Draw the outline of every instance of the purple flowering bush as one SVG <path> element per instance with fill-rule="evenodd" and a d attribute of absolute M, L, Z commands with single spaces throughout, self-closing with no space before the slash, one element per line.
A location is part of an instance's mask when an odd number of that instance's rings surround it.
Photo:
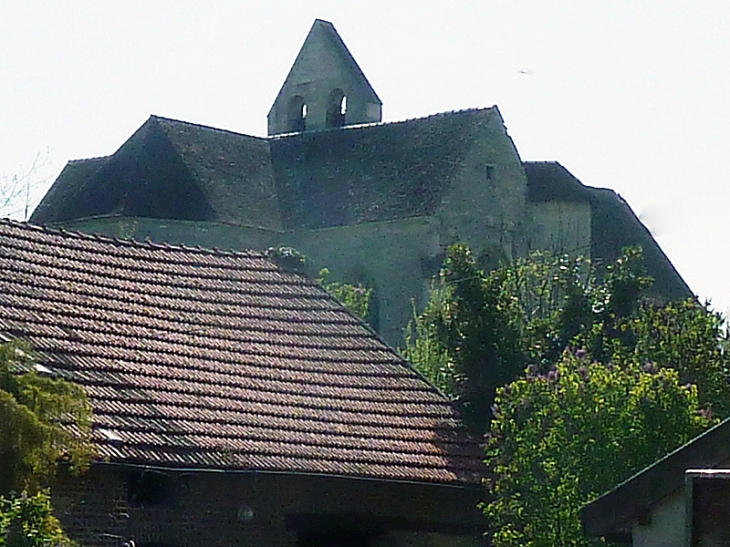
<path fill-rule="evenodd" d="M 487 444 L 488 488 L 493 500 L 483 507 L 492 527 L 492 541 L 496 547 L 528 546 L 583 546 L 591 543 L 582 536 L 578 511 L 586 503 L 690 439 L 709 425 L 709 417 L 701 412 L 696 385 L 682 383 L 676 370 L 649 363 L 634 362 L 621 366 L 591 362 L 583 350 L 574 352 L 566 351 L 558 363 L 546 372 L 539 372 L 536 366 L 529 367 L 523 377 L 497 390 L 493 411 L 494 415 Z"/>

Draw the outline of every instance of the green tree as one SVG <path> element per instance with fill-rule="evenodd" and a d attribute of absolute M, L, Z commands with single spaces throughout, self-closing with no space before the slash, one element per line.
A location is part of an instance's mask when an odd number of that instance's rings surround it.
<path fill-rule="evenodd" d="M 432 290 L 432 298 L 425 311 L 412 323 L 404 354 L 423 374 L 448 394 L 455 398 L 463 420 L 476 432 L 483 433 L 488 429 L 491 405 L 495 389 L 514 379 L 525 366 L 525 356 L 522 350 L 519 329 L 519 313 L 515 299 L 504 290 L 504 269 L 496 270 L 487 275 L 478 269 L 470 250 L 464 245 L 450 246 L 437 286 Z"/>
<path fill-rule="evenodd" d="M 505 387 L 497 390 L 488 452 L 493 500 L 486 508 L 498 545 L 587 545 L 581 534 L 577 511 L 581 505 L 697 434 L 716 417 L 730 415 L 727 345 L 723 319 L 694 300 L 658 305 L 643 297 L 652 280 L 646 274 L 640 251 L 631 248 L 599 275 L 586 260 L 540 253 L 501 267 L 487 275 L 476 269 L 465 246 L 452 247 L 426 310 L 413 320 L 405 354 L 423 374 L 461 402 L 464 397 L 478 400 L 470 406 L 487 417 L 496 383 Z M 464 412 L 465 421 L 481 434 L 485 422 Z M 503 367 L 495 382 L 488 375 L 495 365 Z"/>
<path fill-rule="evenodd" d="M 51 511 L 49 492 L 42 489 L 49 485 L 55 473 L 59 461 L 64 461 L 74 470 L 82 470 L 87 466 L 94 451 L 90 438 L 91 411 L 83 390 L 78 386 L 60 379 L 48 378 L 37 373 L 34 359 L 27 347 L 16 342 L 0 344 L 0 462 L 0 545 L 27 547 L 41 545 L 70 543 Z"/>
<path fill-rule="evenodd" d="M 655 363 L 659 368 L 670 368 L 676 370 L 682 383 L 692 384 L 697 387 L 700 405 L 717 417 L 724 418 L 730 415 L 730 386 L 728 354 L 726 350 L 728 338 L 723 317 L 691 299 L 659 306 L 643 305 L 636 314 L 618 323 L 617 328 L 625 336 L 607 340 L 602 351 L 605 362 L 624 363 L 634 361 Z"/>
<path fill-rule="evenodd" d="M 365 287 L 361 284 L 354 285 L 342 282 L 330 281 L 330 271 L 326 268 L 322 268 L 319 273 L 318 282 L 335 298 L 352 312 L 366 322 L 368 318 L 372 288 Z"/>
<path fill-rule="evenodd" d="M 51 546 L 70 547 L 74 544 L 64 533 L 57 518 L 53 515 L 50 498 L 47 492 L 38 492 L 32 495 L 24 494 L 13 497 L 5 498 L 0 496 L 0 547 L 46 547 Z"/>
<path fill-rule="evenodd" d="M 0 344 L 0 421 L 3 425 L 0 435 L 0 467 L 4 472 L 0 476 L 0 494 L 24 490 L 36 491 L 47 483 L 54 475 L 57 462 L 63 459 L 78 468 L 87 464 L 93 451 L 90 439 L 91 410 L 82 388 L 65 380 L 45 377 L 37 373 L 34 360 L 28 348 L 17 343 Z"/>
<path fill-rule="evenodd" d="M 696 386 L 682 384 L 677 371 L 635 361 L 623 366 L 607 366 L 590 360 L 583 351 L 565 353 L 555 367 L 546 373 L 539 373 L 536 367 L 529 368 L 525 376 L 498 390 L 487 452 L 487 462 L 490 478 L 487 485 L 494 499 L 484 507 L 492 528 L 494 545 L 500 547 L 584 546 L 592 544 L 583 537 L 578 514 L 581 506 L 693 437 L 710 424 L 710 419 L 701 412 Z"/>

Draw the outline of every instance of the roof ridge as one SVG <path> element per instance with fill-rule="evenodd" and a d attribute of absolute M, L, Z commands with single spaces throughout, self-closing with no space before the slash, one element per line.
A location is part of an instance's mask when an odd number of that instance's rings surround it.
<path fill-rule="evenodd" d="M 89 162 L 109 159 L 111 155 L 104 155 L 100 156 L 95 156 L 84 158 L 80 158 L 68 160 L 67 164 L 73 164 Z"/>
<path fill-rule="evenodd" d="M 268 141 L 268 137 L 264 137 L 243 133 L 223 128 L 215 127 L 203 124 L 156 115 L 152 114 L 149 118 L 158 121 L 168 122 L 200 128 L 233 135 L 243 137 L 264 141 L 264 142 Z"/>
<path fill-rule="evenodd" d="M 190 126 L 233 135 L 241 137 L 245 137 L 266 142 L 280 138 L 295 135 L 320 133 L 329 131 L 348 130 L 357 129 L 367 127 L 400 125 L 411 122 L 456 115 L 475 113 L 485 113 L 497 110 L 497 105 L 485 107 L 471 107 L 459 109 L 455 109 L 419 116 L 384 122 L 374 122 L 348 125 L 342 127 L 265 136 L 258 136 L 218 127 L 152 114 L 149 119 L 159 121 Z M 68 163 L 78 163 L 109 158 L 110 154 L 104 156 L 100 156 L 70 160 Z"/>
<path fill-rule="evenodd" d="M 178 251 L 213 256 L 247 258 L 260 258 L 269 260 L 264 253 L 252 250 L 241 251 L 235 250 L 224 250 L 217 247 L 205 248 L 198 246 L 194 247 L 182 244 L 158 243 L 149 240 L 143 241 L 122 238 L 100 234 L 89 234 L 74 230 L 68 230 L 64 228 L 33 224 L 28 222 L 18 221 L 7 218 L 0 218 L 0 226 L 4 225 L 29 231 L 43 232 L 47 234 L 80 240 L 93 241 L 121 246 L 153 250 Z"/>
<path fill-rule="evenodd" d="M 275 140 L 296 136 L 317 134 L 336 131 L 347 131 L 359 129 L 375 127 L 392 126 L 450 116 L 458 115 L 495 112 L 498 111 L 496 104 L 488 107 L 474 107 L 450 110 L 422 116 L 383 122 L 372 122 L 347 125 L 335 128 L 329 128 L 314 130 L 309 130 L 302 132 L 294 132 L 272 135 L 265 138 L 269 140 Z"/>

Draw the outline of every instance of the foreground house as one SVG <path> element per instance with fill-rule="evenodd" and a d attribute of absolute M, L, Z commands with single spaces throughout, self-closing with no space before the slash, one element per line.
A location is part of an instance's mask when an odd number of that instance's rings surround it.
<path fill-rule="evenodd" d="M 483 525 L 476 505 L 480 497 L 481 451 L 466 432 L 451 404 L 369 329 L 308 278 L 296 272 L 297 259 L 277 253 L 229 252 L 116 240 L 0 220 L 0 333 L 3 339 L 18 338 L 31 343 L 39 359 L 38 372 L 84 385 L 94 411 L 93 436 L 100 455 L 82 478 L 63 474 L 53 491 L 54 505 L 71 538 L 87 546 L 119 546 L 132 540 L 136 546 L 325 545 L 440 545 L 444 540 L 474 543 Z"/>
<path fill-rule="evenodd" d="M 581 518 L 586 535 L 622 541 L 634 547 L 690 547 L 730 545 L 730 419 L 726 419 L 597 499 L 583 508 Z"/>
<path fill-rule="evenodd" d="M 331 23 L 316 19 L 268 115 L 268 137 L 257 137 L 152 115 L 112 156 L 69 162 L 33 214 L 31 222 L 136 239 L 230 249 L 261 249 L 283 245 L 295 247 L 309 258 L 314 273 L 323 266 L 330 269 L 335 279 L 362 283 L 374 289 L 374 306 L 369 321 L 390 344 L 400 345 L 415 302 L 419 308 L 425 305 L 432 276 L 437 273 L 448 244 L 465 241 L 485 268 L 539 249 L 587 255 L 598 262 L 614 262 L 625 245 L 642 245 L 649 272 L 656 280 L 654 297 L 665 300 L 690 297 L 692 293 L 639 219 L 614 191 L 584 186 L 557 162 L 522 162 L 497 106 L 440 114 L 393 123 L 382 123 L 382 103 Z"/>

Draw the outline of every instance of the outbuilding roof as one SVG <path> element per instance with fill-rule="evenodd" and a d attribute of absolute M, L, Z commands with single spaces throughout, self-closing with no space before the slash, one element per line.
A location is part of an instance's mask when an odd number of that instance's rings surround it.
<path fill-rule="evenodd" d="M 654 507 L 671 495 L 681 490 L 685 485 L 685 472 L 689 469 L 709 469 L 730 464 L 730 418 L 728 418 L 638 473 L 584 507 L 581 512 L 581 519 L 584 530 L 588 537 L 608 536 L 630 532 L 633 523 L 644 516 Z"/>
<path fill-rule="evenodd" d="M 307 473 L 440 483 L 478 483 L 482 468 L 480 450 L 465 430 L 450 402 L 315 282 L 294 271 L 283 269 L 262 253 L 237 253 L 125 241 L 66 232 L 3 220 L 0 226 L 0 335 L 29 341 L 47 370 L 83 385 L 94 407 L 94 437 L 101 457 L 113 462 L 151 464 L 161 466 Z"/>

